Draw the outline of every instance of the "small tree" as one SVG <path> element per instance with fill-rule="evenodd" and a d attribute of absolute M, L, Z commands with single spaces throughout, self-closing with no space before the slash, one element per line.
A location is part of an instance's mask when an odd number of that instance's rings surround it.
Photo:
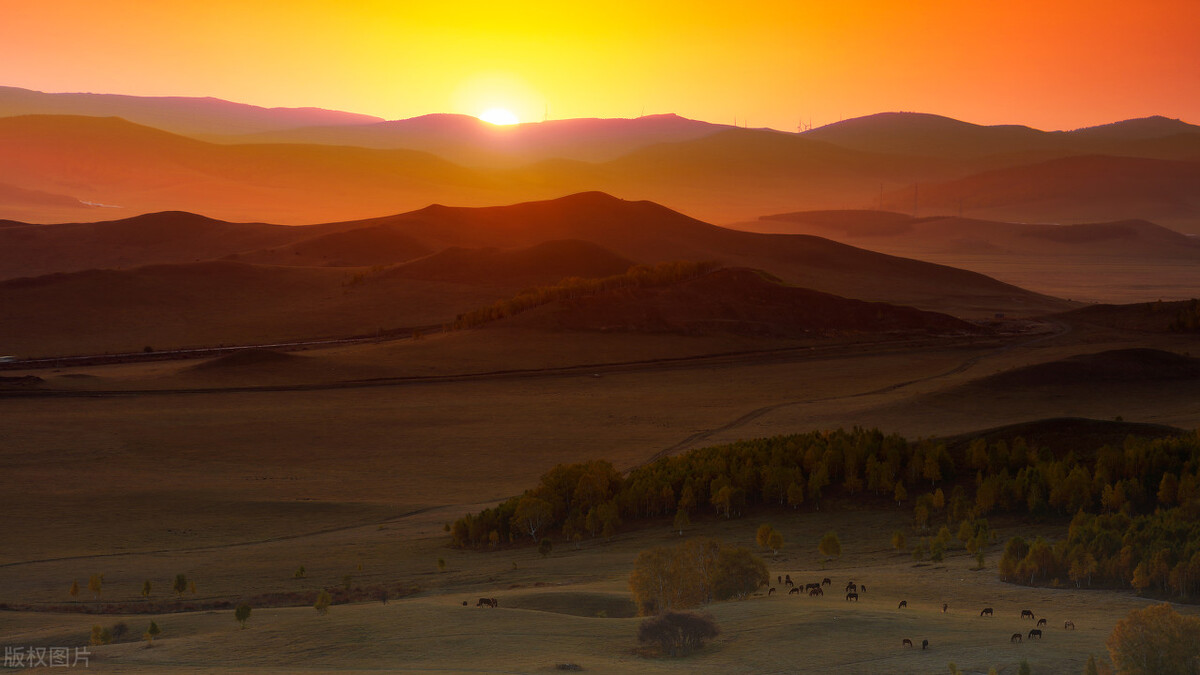
<path fill-rule="evenodd" d="M 944 558 L 944 550 L 943 545 L 940 540 L 936 539 L 930 544 L 930 558 L 932 562 L 939 563 L 943 562 Z"/>
<path fill-rule="evenodd" d="M 301 579 L 306 578 L 306 570 L 304 565 L 300 565 L 295 571 L 293 575 L 294 578 Z"/>
<path fill-rule="evenodd" d="M 534 542 L 538 540 L 537 534 L 545 527 L 549 525 L 553 517 L 553 506 L 547 501 L 527 494 L 518 501 L 512 517 L 513 522 L 520 530 L 529 533 Z"/>
<path fill-rule="evenodd" d="M 444 572 L 447 566 L 445 559 L 440 556 L 437 560 L 437 568 L 439 572 Z"/>
<path fill-rule="evenodd" d="M 1098 665 L 1095 659 L 1094 655 L 1089 655 L 1089 658 L 1085 667 L 1085 671 L 1084 675 L 1099 675 Z"/>
<path fill-rule="evenodd" d="M 684 528 L 690 526 L 690 518 L 686 510 L 682 508 L 678 509 L 674 519 L 673 529 L 678 531 L 679 536 L 682 536 Z"/>
<path fill-rule="evenodd" d="M 111 632 L 112 640 L 115 642 L 119 642 L 128 632 L 128 626 L 123 622 L 119 622 L 112 627 Z"/>
<path fill-rule="evenodd" d="M 99 625 L 93 625 L 89 641 L 89 645 L 100 645 L 109 644 L 112 640 L 112 636 L 110 630 Z"/>
<path fill-rule="evenodd" d="M 539 555 L 544 558 L 548 557 L 551 553 L 553 548 L 552 541 L 548 538 L 544 538 L 539 542 L 538 551 Z"/>
<path fill-rule="evenodd" d="M 189 591 L 192 595 L 196 595 L 197 591 L 195 582 L 196 581 L 193 580 L 189 581 Z"/>
<path fill-rule="evenodd" d="M 172 586 L 172 590 L 180 597 L 187 590 L 188 584 L 187 576 L 181 573 L 176 575 L 175 579 Z"/>
<path fill-rule="evenodd" d="M 77 580 L 73 580 L 68 592 L 73 599 L 77 600 L 80 591 L 79 586 Z"/>
<path fill-rule="evenodd" d="M 332 599 L 330 595 L 327 591 L 323 590 L 318 593 L 317 599 L 314 604 L 314 608 L 322 615 L 327 614 L 329 606 L 332 604 Z"/>
<path fill-rule="evenodd" d="M 142 587 L 141 594 L 143 598 L 149 598 L 151 594 L 152 585 L 150 580 L 145 580 Z"/>
<path fill-rule="evenodd" d="M 1026 659 L 1022 659 L 1019 665 L 1018 675 L 1032 675 L 1032 671 L 1030 665 Z"/>
<path fill-rule="evenodd" d="M 891 538 L 891 545 L 898 551 L 903 551 L 906 547 L 906 539 L 904 533 L 899 530 L 895 530 Z"/>
<path fill-rule="evenodd" d="M 784 540 L 782 534 L 773 530 L 768 539 L 767 543 L 768 547 L 772 549 L 772 555 L 775 556 L 784 544 Z"/>
<path fill-rule="evenodd" d="M 832 531 L 825 534 L 819 542 L 819 552 L 828 557 L 840 557 L 841 553 L 841 544 L 836 534 Z"/>
<path fill-rule="evenodd" d="M 88 590 L 92 592 L 94 599 L 99 599 L 102 591 L 103 581 L 103 574 L 94 574 L 89 577 Z"/>
<path fill-rule="evenodd" d="M 767 548 L 768 546 L 767 542 L 770 535 L 775 530 L 770 524 L 761 524 L 756 531 L 756 543 L 761 548 Z"/>
<path fill-rule="evenodd" d="M 643 644 L 657 645 L 662 654 L 674 657 L 686 655 L 703 646 L 705 640 L 713 638 L 719 634 L 719 628 L 711 615 L 670 611 L 643 621 L 638 630 L 638 641 Z"/>
<path fill-rule="evenodd" d="M 152 647 L 154 639 L 160 635 L 161 631 L 156 622 L 152 621 L 149 626 L 143 637 L 147 642 L 147 647 Z"/>
<path fill-rule="evenodd" d="M 246 629 L 246 623 L 251 614 L 252 608 L 246 603 L 240 603 L 235 610 L 235 618 L 240 624 L 242 629 Z"/>

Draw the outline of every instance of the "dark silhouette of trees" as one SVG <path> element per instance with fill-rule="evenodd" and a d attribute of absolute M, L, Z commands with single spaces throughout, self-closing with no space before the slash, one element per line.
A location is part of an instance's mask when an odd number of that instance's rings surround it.
<path fill-rule="evenodd" d="M 719 635 L 719 628 L 712 615 L 671 611 L 647 619 L 640 624 L 638 631 L 638 641 L 643 644 L 656 645 L 662 654 L 673 657 L 686 655 L 702 647 L 704 642 Z"/>

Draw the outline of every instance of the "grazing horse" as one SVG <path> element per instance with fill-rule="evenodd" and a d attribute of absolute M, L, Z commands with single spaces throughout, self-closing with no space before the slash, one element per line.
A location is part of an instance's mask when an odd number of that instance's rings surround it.
<path fill-rule="evenodd" d="M 1034 628 L 1030 630 L 1028 634 L 1028 638 L 1031 639 L 1035 638 L 1042 639 L 1042 630 Z"/>
<path fill-rule="evenodd" d="M 1073 630 L 1075 629 L 1075 625 L 1073 621 L 1067 619 L 1064 623 L 1064 629 L 1068 629 Z"/>
<path fill-rule="evenodd" d="M 810 598 L 811 597 L 823 596 L 823 590 L 819 587 L 809 591 Z"/>
<path fill-rule="evenodd" d="M 857 587 L 854 581 L 849 581 L 844 589 L 846 592 L 857 591 Z"/>
<path fill-rule="evenodd" d="M 494 608 L 498 607 L 498 603 L 497 599 L 493 598 L 484 598 L 482 597 L 478 599 L 476 607 L 490 607 Z"/>
<path fill-rule="evenodd" d="M 785 575 L 785 582 L 784 580 L 785 585 L 792 586 L 794 587 L 794 584 L 790 577 L 790 573 L 789 575 Z"/>
<path fill-rule="evenodd" d="M 948 608 L 948 604 L 947 603 L 943 603 L 942 608 L 942 613 L 947 613 Z"/>
<path fill-rule="evenodd" d="M 980 616 L 994 616 L 993 612 L 993 608 L 987 607 L 981 611 Z"/>
<path fill-rule="evenodd" d="M 1035 618 L 1034 614 L 1031 610 L 1023 609 L 1019 617 L 1023 619 L 1029 617 L 1027 618 L 1033 619 Z"/>
<path fill-rule="evenodd" d="M 776 592 L 776 588 L 774 587 L 770 587 L 768 591 L 768 597 Z"/>
<path fill-rule="evenodd" d="M 913 644 L 911 640 L 907 638 L 903 638 L 905 639 L 902 639 L 902 647 L 913 647 Z"/>
<path fill-rule="evenodd" d="M 1042 618 L 1037 621 L 1036 627 L 1040 628 L 1047 625 L 1047 620 L 1046 618 Z"/>
<path fill-rule="evenodd" d="M 788 595 L 794 594 L 798 594 L 800 593 L 800 589 L 794 586 L 788 591 Z"/>
<path fill-rule="evenodd" d="M 813 589 L 821 589 L 821 583 L 805 583 L 805 591 L 809 591 Z"/>
<path fill-rule="evenodd" d="M 822 585 L 829 585 L 832 583 L 830 578 L 825 578 L 821 581 Z"/>
<path fill-rule="evenodd" d="M 859 598 L 858 594 L 853 592 L 849 592 L 847 593 L 846 594 L 846 600 L 848 601 L 852 599 L 857 602 Z"/>
<path fill-rule="evenodd" d="M 1015 633 L 1010 637 L 1010 642 L 1022 642 L 1022 637 L 1021 633 Z"/>
<path fill-rule="evenodd" d="M 907 607 L 907 601 L 905 600 L 901 600 L 898 606 L 898 609 L 905 608 Z"/>

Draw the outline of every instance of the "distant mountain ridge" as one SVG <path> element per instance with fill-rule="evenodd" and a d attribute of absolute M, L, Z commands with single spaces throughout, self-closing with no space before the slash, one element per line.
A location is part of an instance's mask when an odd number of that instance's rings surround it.
<path fill-rule="evenodd" d="M 120 117 L 135 123 L 185 135 L 254 133 L 301 126 L 338 124 L 365 124 L 383 121 L 378 117 L 311 107 L 291 108 L 267 108 L 206 97 L 155 97 L 86 93 L 49 93 L 0 85 L 0 117 L 35 114 L 76 115 L 99 117 Z"/>
<path fill-rule="evenodd" d="M 171 209 L 203 213 L 228 221 L 263 221 L 291 224 L 350 220 L 411 210 L 433 202 L 471 206 L 539 200 L 593 190 L 661 203 L 711 222 L 733 222 L 771 213 L 805 210 L 882 208 L 925 216 L 954 214 L 983 219 L 1075 223 L 1141 219 L 1200 234 L 1200 206 L 1192 167 L 1200 164 L 1200 127 L 1164 117 L 1150 117 L 1077 130 L 1048 132 L 1017 125 L 983 126 L 924 113 L 883 113 L 840 122 L 801 133 L 723 126 L 665 114 L 626 119 L 552 120 L 496 127 L 469 116 L 438 114 L 391 121 L 333 111 L 259 108 L 210 99 L 54 95 L 0 88 L 0 143 L 6 151 L 0 171 L 0 218 L 34 222 L 68 222 L 119 217 Z"/>

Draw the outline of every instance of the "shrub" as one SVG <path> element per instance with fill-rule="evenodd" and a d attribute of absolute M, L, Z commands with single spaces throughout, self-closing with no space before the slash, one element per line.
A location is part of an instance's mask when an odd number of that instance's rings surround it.
<path fill-rule="evenodd" d="M 251 614 L 252 609 L 248 603 L 240 603 L 235 610 L 235 618 L 240 624 L 242 629 L 246 629 L 246 623 Z"/>
<path fill-rule="evenodd" d="M 719 628 L 711 615 L 682 612 L 667 612 L 661 615 L 650 618 L 642 622 L 638 631 L 638 641 L 643 644 L 657 645 L 662 654 L 674 657 L 682 656 L 702 647 L 705 641 L 719 635 Z"/>
<path fill-rule="evenodd" d="M 322 590 L 319 593 L 313 606 L 319 613 L 323 615 L 327 614 L 329 606 L 333 603 L 330 594 L 326 591 Z"/>

